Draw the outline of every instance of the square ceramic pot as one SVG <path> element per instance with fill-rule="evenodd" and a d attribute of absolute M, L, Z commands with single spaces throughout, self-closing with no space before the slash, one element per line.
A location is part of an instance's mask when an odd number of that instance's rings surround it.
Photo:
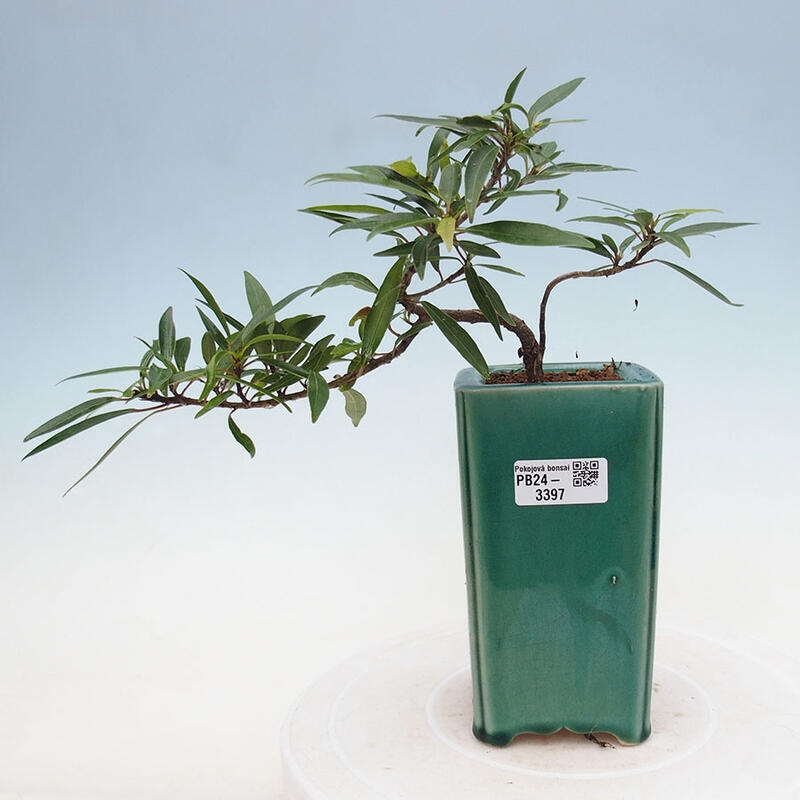
<path fill-rule="evenodd" d="M 485 742 L 502 746 L 522 732 L 548 734 L 564 728 L 581 733 L 608 732 L 624 743 L 639 743 L 649 736 L 657 571 L 663 384 L 654 374 L 635 364 L 623 363 L 618 366 L 621 381 L 606 381 L 487 385 L 473 369 L 460 372 L 455 383 L 469 612 L 475 736 Z M 550 371 L 602 366 L 597 364 L 547 365 Z"/>

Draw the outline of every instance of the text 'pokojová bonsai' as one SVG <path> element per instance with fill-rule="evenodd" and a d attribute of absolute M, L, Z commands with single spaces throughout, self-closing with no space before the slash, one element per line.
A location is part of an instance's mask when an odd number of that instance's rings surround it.
<path fill-rule="evenodd" d="M 52 434 L 24 457 L 35 455 L 86 430 L 125 415 L 141 415 L 70 489 L 94 470 L 135 429 L 154 414 L 192 406 L 197 418 L 217 408 L 227 411 L 230 434 L 253 456 L 256 448 L 233 417 L 242 410 L 280 406 L 289 410 L 293 400 L 308 399 L 312 421 L 318 420 L 334 389 L 342 395 L 346 413 L 356 426 L 366 411 L 365 397 L 355 388 L 362 377 L 404 354 L 426 329 L 434 326 L 485 379 L 491 374 L 486 360 L 465 326 L 488 323 L 501 339 L 504 332 L 517 339 L 515 351 L 522 359 L 519 381 L 543 382 L 547 302 L 557 285 L 572 279 L 607 277 L 656 263 L 673 269 L 725 303 L 737 305 L 703 279 L 660 254 L 664 251 L 691 257 L 687 239 L 749 224 L 717 221 L 685 223 L 686 218 L 715 209 L 684 208 L 659 213 L 592 200 L 599 213 L 569 220 L 584 225 L 579 232 L 524 219 L 504 219 L 497 213 L 508 200 L 550 198 L 560 212 L 569 200 L 560 185 L 574 173 L 614 171 L 615 167 L 561 160 L 562 150 L 546 136 L 557 122 L 548 115 L 551 109 L 574 92 L 584 79 L 578 77 L 547 92 L 527 107 L 514 99 L 525 69 L 509 84 L 501 105 L 486 115 L 425 117 L 386 115 L 418 126 L 415 134 L 428 133 L 430 140 L 423 164 L 405 158 L 384 166 L 358 165 L 344 172 L 319 174 L 308 182 L 360 183 L 372 187 L 365 203 L 317 205 L 303 210 L 334 223 L 334 232 L 358 230 L 390 242 L 373 254 L 387 266 L 377 282 L 358 272 L 338 272 L 317 285 L 306 286 L 275 302 L 253 274 L 243 273 L 250 316 L 243 321 L 224 310 L 203 282 L 186 272 L 201 296 L 197 310 L 205 330 L 200 343 L 202 366 L 189 366 L 191 340 L 177 335 L 171 306 L 159 319 L 157 339 L 141 341 L 145 349 L 139 364 L 90 371 L 71 379 L 132 372 L 133 381 L 119 390 L 92 390 L 92 397 L 36 427 L 24 441 Z M 545 287 L 533 326 L 512 310 L 486 276 L 492 272 L 523 274 L 502 264 L 496 244 L 570 248 L 592 263 L 554 277 Z M 299 296 L 342 286 L 355 287 L 371 297 L 348 321 L 357 334 L 339 339 L 333 333 L 314 338 L 325 316 L 284 311 Z M 446 290 L 465 283 L 475 308 L 447 308 Z"/>

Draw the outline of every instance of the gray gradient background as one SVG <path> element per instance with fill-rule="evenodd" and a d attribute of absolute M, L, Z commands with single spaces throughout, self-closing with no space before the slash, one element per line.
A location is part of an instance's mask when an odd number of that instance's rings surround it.
<path fill-rule="evenodd" d="M 3 367 L 0 493 L 0 797 L 254 798 L 275 796 L 279 788 L 278 729 L 293 699 L 312 678 L 349 654 L 390 636 L 464 619 L 452 382 L 461 360 L 434 332 L 393 367 L 363 382 L 370 412 L 356 431 L 335 403 L 312 428 L 305 407 L 241 418 L 260 451 L 253 463 L 230 438 L 223 417 L 176 414 L 152 422 L 66 500 L 59 495 L 105 448 L 111 433 L 99 431 L 21 465 L 24 433 L 83 397 L 84 385 L 53 385 L 65 375 L 140 358 L 135 336 L 152 337 L 164 307 L 173 304 L 180 332 L 200 337 L 184 267 L 212 286 L 231 309 L 245 309 L 241 271 L 255 272 L 275 298 L 346 268 L 377 276 L 368 245 L 356 234 L 328 239 L 326 225 L 295 210 L 333 197 L 329 189 L 303 186 L 307 176 L 357 163 L 386 163 L 412 154 L 411 128 L 375 116 L 381 113 L 479 113 L 496 105 L 513 74 L 529 66 L 518 97 L 526 99 L 580 74 L 588 78 L 563 109 L 589 122 L 557 131 L 569 158 L 635 167 L 637 172 L 575 178 L 571 191 L 659 209 L 706 204 L 759 226 L 693 242 L 693 268 L 746 307 L 726 307 L 666 269 L 560 288 L 552 306 L 550 359 L 633 359 L 656 371 L 667 384 L 660 618 L 723 635 L 734 630 L 800 656 L 796 635 L 798 426 L 797 415 L 797 154 L 798 6 L 776 0 L 750 4 L 677 0 L 668 6 L 620 1 L 451 3 L 63 2 L 0 2 L 0 257 Z M 560 256 L 524 253 L 519 263 L 531 278 L 501 283 L 520 309 L 531 307 Z M 312 308 L 347 316 L 363 299 L 346 289 L 313 299 Z M 490 361 L 509 361 L 513 348 L 481 337 Z"/>

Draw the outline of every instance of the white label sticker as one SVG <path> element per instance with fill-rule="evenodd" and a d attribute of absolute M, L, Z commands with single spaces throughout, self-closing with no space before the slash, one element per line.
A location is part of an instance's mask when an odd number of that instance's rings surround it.
<path fill-rule="evenodd" d="M 517 460 L 514 465 L 514 480 L 515 502 L 519 506 L 590 504 L 605 503 L 608 498 L 608 467 L 606 458 L 575 458 L 571 459 L 539 460 Z"/>

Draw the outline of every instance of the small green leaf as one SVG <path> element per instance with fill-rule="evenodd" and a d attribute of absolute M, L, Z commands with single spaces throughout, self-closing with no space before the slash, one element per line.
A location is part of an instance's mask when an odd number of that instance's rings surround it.
<path fill-rule="evenodd" d="M 537 167 L 542 167 L 549 162 L 552 163 L 563 151 L 559 150 L 557 142 L 553 141 L 548 141 L 533 146 L 532 158 Z M 561 166 L 554 164 L 552 166 Z"/>
<path fill-rule="evenodd" d="M 391 257 L 396 258 L 402 255 L 409 255 L 413 248 L 413 242 L 402 242 L 402 243 L 394 246 L 374 253 L 375 257 Z"/>
<path fill-rule="evenodd" d="M 374 302 L 365 318 L 362 342 L 362 354 L 365 360 L 370 359 L 378 349 L 391 321 L 399 294 L 405 262 L 405 258 L 399 258 L 387 273 L 381 285 Z"/>
<path fill-rule="evenodd" d="M 47 421 L 29 433 L 23 440 L 25 442 L 58 429 L 68 424 L 117 399 L 113 397 L 101 397 L 85 401 L 63 412 Z"/>
<path fill-rule="evenodd" d="M 469 265 L 464 269 L 469 289 L 479 308 L 484 314 L 497 333 L 498 337 L 502 339 L 502 334 L 499 321 L 501 317 L 509 325 L 514 327 L 516 323 L 507 310 L 497 290 L 484 278 L 476 273 L 473 265 Z"/>
<path fill-rule="evenodd" d="M 681 218 L 700 213 L 722 213 L 721 210 L 713 208 L 687 208 L 683 209 L 674 209 L 660 213 L 661 218 L 676 216 Z"/>
<path fill-rule="evenodd" d="M 329 397 L 329 387 L 323 376 L 319 373 L 314 371 L 309 373 L 307 384 L 308 399 L 310 407 L 312 423 L 316 422 L 327 404 Z"/>
<path fill-rule="evenodd" d="M 384 114 L 378 116 L 417 124 L 421 126 L 420 130 L 426 127 L 434 127 L 447 130 L 456 133 L 467 133 L 468 129 L 458 118 L 449 116 L 433 117 L 426 117 L 413 115 L 393 114 Z"/>
<path fill-rule="evenodd" d="M 349 167 L 350 173 L 328 173 L 317 175 L 309 179 L 306 183 L 335 182 L 355 182 L 392 188 L 423 199 L 430 199 L 430 194 L 425 185 L 425 180 L 420 175 L 413 178 L 404 176 L 389 167 L 370 165 L 359 165 Z"/>
<path fill-rule="evenodd" d="M 251 312 L 254 316 L 261 313 L 266 309 L 272 309 L 272 302 L 270 296 L 260 282 L 248 271 L 244 271 L 245 289 L 248 302 Z"/>
<path fill-rule="evenodd" d="M 671 268 L 690 280 L 723 302 L 732 306 L 740 307 L 744 304 L 733 302 L 713 286 L 703 279 L 683 267 L 668 261 L 661 259 L 654 259 Z"/>
<path fill-rule="evenodd" d="M 691 215 L 702 213 L 722 213 L 719 209 L 705 208 L 703 209 L 676 209 L 659 214 L 659 219 L 663 221 L 662 230 L 665 230 L 682 221 Z"/>
<path fill-rule="evenodd" d="M 458 138 L 442 153 L 442 157 L 449 157 L 456 153 L 467 151 L 474 149 L 478 146 L 492 139 L 491 133 L 501 134 L 501 129 L 490 124 L 489 130 L 483 128 L 477 129 L 470 133 Z"/>
<path fill-rule="evenodd" d="M 206 329 L 206 332 L 211 336 L 219 348 L 227 348 L 229 343 L 225 335 L 205 313 L 200 307 L 195 307 Z"/>
<path fill-rule="evenodd" d="M 649 228 L 653 223 L 654 218 L 652 212 L 644 209 L 635 209 L 633 212 L 633 217 L 643 229 Z"/>
<path fill-rule="evenodd" d="M 160 367 L 156 364 L 151 364 L 148 371 L 147 375 L 149 386 L 148 397 L 168 385 L 173 374 L 171 370 Z"/>
<path fill-rule="evenodd" d="M 175 361 L 179 371 L 185 370 L 188 358 L 191 348 L 191 341 L 190 337 L 182 337 L 175 342 Z"/>
<path fill-rule="evenodd" d="M 266 365 L 274 367 L 279 371 L 286 373 L 298 379 L 308 379 L 309 371 L 299 366 L 283 360 L 260 355 L 260 360 Z"/>
<path fill-rule="evenodd" d="M 586 237 L 591 244 L 591 246 L 586 248 L 585 249 L 597 255 L 613 260 L 614 256 L 614 251 L 608 249 L 606 242 L 603 240 L 597 239 L 593 237 Z"/>
<path fill-rule="evenodd" d="M 436 226 L 436 232 L 442 240 L 448 253 L 452 251 L 455 232 L 456 219 L 451 216 L 446 216 L 439 221 Z"/>
<path fill-rule="evenodd" d="M 629 231 L 634 232 L 639 230 L 638 226 L 631 220 L 624 217 L 612 215 L 606 216 L 591 215 L 571 219 L 570 222 L 588 222 L 622 227 Z"/>
<path fill-rule="evenodd" d="M 413 161 L 410 158 L 393 162 L 390 166 L 394 171 L 407 178 L 413 178 L 419 173 Z"/>
<path fill-rule="evenodd" d="M 234 390 L 228 390 L 217 395 L 209 401 L 196 413 L 194 418 L 197 419 L 201 417 L 210 411 L 224 403 L 228 398 L 234 394 Z"/>
<path fill-rule="evenodd" d="M 168 307 L 161 317 L 159 322 L 158 339 L 158 345 L 161 356 L 168 361 L 171 361 L 174 355 L 176 336 L 176 331 L 173 319 L 173 311 L 172 307 Z"/>
<path fill-rule="evenodd" d="M 72 437 L 90 428 L 103 423 L 120 416 L 133 413 L 141 413 L 141 409 L 124 409 L 94 416 L 62 430 L 57 434 L 42 443 L 26 454 L 23 458 L 24 460 Z"/>
<path fill-rule="evenodd" d="M 329 344 L 334 338 L 334 334 L 330 334 L 315 342 L 310 351 L 303 362 L 303 366 L 311 372 L 319 372 L 327 367 L 331 363 L 333 347 Z"/>
<path fill-rule="evenodd" d="M 401 212 L 370 216 L 344 223 L 334 230 L 333 233 L 345 230 L 362 229 L 368 231 L 367 241 L 380 234 L 392 234 L 409 227 L 418 227 L 429 225 L 433 220 L 426 214 Z"/>
<path fill-rule="evenodd" d="M 674 235 L 677 235 L 682 237 L 707 234 L 725 230 L 755 224 L 746 222 L 708 222 L 704 223 L 698 223 L 669 231 Z"/>
<path fill-rule="evenodd" d="M 457 122 L 469 131 L 475 131 L 500 132 L 498 125 L 490 118 L 478 115 L 471 115 L 458 118 Z"/>
<path fill-rule="evenodd" d="M 346 356 L 352 354 L 360 349 L 360 343 L 346 337 L 339 343 L 333 346 L 332 359 L 335 360 L 341 360 Z"/>
<path fill-rule="evenodd" d="M 497 208 L 509 198 L 516 197 L 542 195 L 553 195 L 558 198 L 557 211 L 566 204 L 568 198 L 559 189 L 551 190 L 504 189 L 501 191 L 494 191 L 485 199 L 493 201 L 489 209 L 486 213 L 490 213 Z"/>
<path fill-rule="evenodd" d="M 486 245 L 461 238 L 459 238 L 459 245 L 461 249 L 470 254 L 483 257 L 496 258 L 500 258 L 500 254 L 492 248 Z"/>
<path fill-rule="evenodd" d="M 182 272 L 190 279 L 201 294 L 205 303 L 213 312 L 226 334 L 230 335 L 230 329 L 228 323 L 228 319 L 209 290 L 205 286 L 201 281 L 190 274 L 186 271 L 181 269 Z"/>
<path fill-rule="evenodd" d="M 497 221 L 476 225 L 468 228 L 467 232 L 505 243 L 532 246 L 562 246 L 586 249 L 591 249 L 591 242 L 577 234 L 542 224 L 514 221 Z"/>
<path fill-rule="evenodd" d="M 609 250 L 612 254 L 618 252 L 617 244 L 611 236 L 603 232 L 602 237 L 603 241 Z"/>
<path fill-rule="evenodd" d="M 430 180 L 434 180 L 440 169 L 447 165 L 447 159 L 442 157 L 442 152 L 447 148 L 447 143 L 448 131 L 443 129 L 437 129 L 431 139 L 428 151 L 427 158 L 428 171 Z"/>
<path fill-rule="evenodd" d="M 662 230 L 657 234 L 663 241 L 680 249 L 687 257 L 691 257 L 691 253 L 690 249 L 683 238 L 675 232 Z"/>
<path fill-rule="evenodd" d="M 231 346 L 238 347 L 246 346 L 257 335 L 261 333 L 258 329 L 265 324 L 272 324 L 275 320 L 275 314 L 298 296 L 314 288 L 313 286 L 308 286 L 297 290 L 273 305 L 269 306 L 262 306 L 255 312 L 253 317 L 241 330 L 236 340 L 236 344 Z"/>
<path fill-rule="evenodd" d="M 471 153 L 467 162 L 465 173 L 465 203 L 469 221 L 472 222 L 479 203 L 482 191 L 485 183 L 490 174 L 499 150 L 497 145 L 490 143 Z"/>
<path fill-rule="evenodd" d="M 171 382 L 174 386 L 184 382 L 190 382 L 195 381 L 205 376 L 206 372 L 205 368 L 197 368 L 190 370 L 186 370 L 174 373 L 171 378 Z"/>
<path fill-rule="evenodd" d="M 211 359 L 217 351 L 217 345 L 211 332 L 207 330 L 204 333 L 201 340 L 201 351 L 205 362 L 209 363 Z"/>
<path fill-rule="evenodd" d="M 495 271 L 520 277 L 525 277 L 525 274 L 517 270 L 501 265 L 493 263 L 474 263 L 472 267 L 478 268 L 478 267 L 490 269 Z"/>
<path fill-rule="evenodd" d="M 453 161 L 444 167 L 441 171 L 441 175 L 439 185 L 439 193 L 443 201 L 449 206 L 458 195 L 461 183 L 462 165 L 457 161 Z"/>
<path fill-rule="evenodd" d="M 332 204 L 330 205 L 322 205 L 301 209 L 302 212 L 309 213 L 315 213 L 330 219 L 334 219 L 337 214 L 341 215 L 346 214 L 373 214 L 382 213 L 386 210 L 382 207 L 363 204 Z"/>
<path fill-rule="evenodd" d="M 139 340 L 148 347 L 142 357 L 138 370 L 140 377 L 144 377 L 148 368 L 154 357 L 153 351 L 143 340 L 139 339 Z"/>
<path fill-rule="evenodd" d="M 366 413 L 367 407 L 367 403 L 365 397 L 359 392 L 352 388 L 347 389 L 340 389 L 345 399 L 345 412 L 352 422 L 356 428 Z"/>
<path fill-rule="evenodd" d="M 284 334 L 260 334 L 242 344 L 248 347 L 252 347 L 256 345 L 268 342 L 272 344 L 277 343 L 281 345 L 289 343 L 290 347 L 286 349 L 292 353 L 297 346 L 304 343 L 304 340 L 297 337 Z M 259 350 L 260 355 L 268 356 L 270 353 L 270 348 L 265 348 L 263 351 Z M 281 353 L 285 352 L 284 348 L 280 348 Z"/>
<path fill-rule="evenodd" d="M 528 117 L 531 125 L 534 123 L 539 114 L 560 102 L 574 92 L 584 79 L 582 77 L 571 80 L 550 90 L 537 99 L 530 108 L 528 112 Z"/>
<path fill-rule="evenodd" d="M 59 383 L 72 380 L 120 372 L 139 372 L 141 368 L 141 364 L 134 366 L 126 366 L 107 368 L 81 373 L 64 378 Z"/>
<path fill-rule="evenodd" d="M 573 174 L 599 172 L 622 171 L 632 171 L 626 168 L 622 168 L 609 165 L 588 163 L 558 162 L 542 170 L 536 174 L 536 181 L 549 180 L 561 178 Z"/>
<path fill-rule="evenodd" d="M 424 279 L 426 267 L 427 263 L 431 263 L 437 269 L 440 261 L 440 245 L 443 243 L 441 237 L 436 233 L 432 233 L 419 236 L 413 243 L 411 254 L 414 267 L 417 274 L 420 279 Z"/>
<path fill-rule="evenodd" d="M 207 362 L 205 370 L 205 379 L 203 383 L 203 387 L 198 398 L 199 402 L 204 402 L 214 389 L 217 384 L 217 363 L 221 356 L 222 351 L 215 351 Z"/>
<path fill-rule="evenodd" d="M 506 308 L 499 294 L 493 286 L 482 276 L 477 277 L 485 294 L 488 298 L 497 314 L 501 318 L 511 326 L 515 327 L 516 323 Z"/>
<path fill-rule="evenodd" d="M 371 305 L 360 309 L 352 316 L 348 322 L 348 327 L 353 327 L 357 323 L 363 322 L 367 317 L 371 309 Z"/>
<path fill-rule="evenodd" d="M 422 301 L 422 305 L 435 325 L 469 364 L 484 377 L 487 377 L 490 371 L 486 361 L 473 338 L 456 322 L 444 312 L 426 301 Z"/>
<path fill-rule="evenodd" d="M 331 276 L 318 285 L 312 294 L 316 294 L 324 289 L 346 285 L 352 286 L 377 295 L 378 289 L 370 279 L 360 273 L 352 272 L 341 272 Z"/>
<path fill-rule="evenodd" d="M 303 340 L 308 340 L 313 332 L 318 328 L 325 319 L 325 315 L 312 315 L 302 314 L 291 318 L 286 318 L 279 323 L 281 333 Z M 297 348 L 287 348 L 292 350 Z"/>
<path fill-rule="evenodd" d="M 526 71 L 524 67 L 515 77 L 509 85 L 506 91 L 504 99 L 504 103 L 508 104 L 512 103 L 518 86 Z"/>
<path fill-rule="evenodd" d="M 251 458 L 255 457 L 256 450 L 255 446 L 251 438 L 241 431 L 241 430 L 233 419 L 233 413 L 232 411 L 228 418 L 228 427 L 235 440 L 247 451 Z"/>
<path fill-rule="evenodd" d="M 481 311 L 492 326 L 497 334 L 498 338 L 502 339 L 502 333 L 496 311 L 490 299 L 485 292 L 480 278 L 471 265 L 465 266 L 465 274 L 468 287 L 473 298 Z"/>
<path fill-rule="evenodd" d="M 274 303 L 272 310 L 274 314 L 281 310 L 295 300 L 299 296 L 316 288 L 315 286 L 309 285 L 295 290 L 280 300 Z"/>
<path fill-rule="evenodd" d="M 429 243 L 429 236 L 423 235 L 414 240 L 411 253 L 416 273 L 420 279 L 424 279 L 426 264 L 428 259 Z"/>

